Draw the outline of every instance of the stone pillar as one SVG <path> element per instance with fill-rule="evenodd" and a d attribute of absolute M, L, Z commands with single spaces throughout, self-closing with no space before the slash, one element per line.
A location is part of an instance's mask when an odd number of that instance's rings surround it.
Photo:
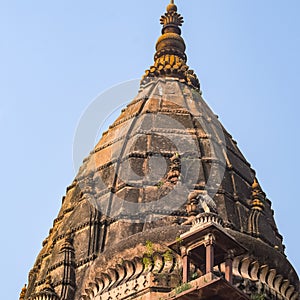
<path fill-rule="evenodd" d="M 206 250 L 206 273 L 210 273 L 213 272 L 214 262 L 214 241 L 215 239 L 213 235 L 212 234 L 208 234 L 205 238 L 205 245 L 204 243 Z"/>
<path fill-rule="evenodd" d="M 182 263 L 183 269 L 183 283 L 185 283 L 189 282 L 190 278 L 189 279 L 190 271 L 190 260 L 187 251 L 188 250 L 184 247 L 182 247 L 181 250 Z"/>
<path fill-rule="evenodd" d="M 234 252 L 231 250 L 230 250 L 225 258 L 225 278 L 228 282 L 232 284 L 233 280 L 232 281 L 233 266 Z"/>

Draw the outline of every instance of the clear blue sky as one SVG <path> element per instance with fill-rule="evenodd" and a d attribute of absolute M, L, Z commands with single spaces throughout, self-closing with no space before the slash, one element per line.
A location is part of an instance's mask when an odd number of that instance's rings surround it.
<path fill-rule="evenodd" d="M 75 175 L 72 164 L 72 143 L 78 120 L 86 107 L 94 97 L 111 86 L 124 81 L 141 77 L 145 69 L 152 64 L 155 43 L 160 33 L 159 17 L 164 11 L 168 0 L 86 1 L 66 0 L 62 1 L 13 0 L 0 2 L 0 77 L 1 87 L 0 91 L 1 173 L 1 191 L 2 217 L 0 222 L 2 234 L 1 261 L 2 299 L 16 299 L 23 284 L 27 282 L 27 275 L 58 212 L 65 189 L 72 181 Z M 296 269 L 300 272 L 299 241 L 300 218 L 299 189 L 299 148 L 300 26 L 300 2 L 296 0 L 231 0 L 189 1 L 177 0 L 178 7 L 185 19 L 183 30 L 190 65 L 199 76 L 205 100 L 219 116 L 224 125 L 237 141 L 240 148 L 257 173 L 259 179 L 273 204 L 277 224 L 287 247 L 286 253 Z"/>

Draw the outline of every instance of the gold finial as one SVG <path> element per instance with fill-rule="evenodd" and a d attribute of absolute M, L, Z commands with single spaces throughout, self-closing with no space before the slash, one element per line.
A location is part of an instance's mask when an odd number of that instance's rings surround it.
<path fill-rule="evenodd" d="M 25 295 L 27 290 L 27 285 L 25 284 L 21 291 L 19 298 L 19 300 L 24 300 L 25 299 Z"/>
<path fill-rule="evenodd" d="M 170 3 L 167 7 L 167 11 L 168 13 L 173 12 L 171 11 L 177 12 L 177 7 L 174 3 L 174 1 Z"/>
<path fill-rule="evenodd" d="M 178 78 L 182 82 L 197 90 L 200 90 L 200 84 L 198 79 L 193 70 L 190 70 L 186 63 L 187 61 L 187 57 L 185 53 L 186 48 L 185 43 L 181 35 L 181 27 L 184 21 L 182 16 L 177 11 L 177 7 L 174 3 L 174 0 L 171 0 L 169 5 L 167 7 L 167 12 L 160 18 L 160 22 L 163 26 L 162 30 L 162 34 L 159 38 L 156 44 L 156 52 L 154 58 L 154 65 L 149 68 L 146 72 L 142 79 L 141 84 L 143 86 L 155 78 L 162 77 L 171 77 Z"/>

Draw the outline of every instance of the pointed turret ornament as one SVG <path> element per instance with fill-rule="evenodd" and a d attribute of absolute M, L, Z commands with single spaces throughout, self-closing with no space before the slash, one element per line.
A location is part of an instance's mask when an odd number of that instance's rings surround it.
<path fill-rule="evenodd" d="M 255 177 L 252 186 L 252 201 L 251 206 L 252 204 L 252 209 L 256 210 L 260 210 L 260 211 L 264 210 L 265 194 L 262 190 L 256 178 Z"/>
<path fill-rule="evenodd" d="M 181 27 L 184 21 L 182 16 L 177 11 L 177 6 L 175 5 L 173 0 L 170 3 L 167 7 L 167 12 L 160 18 L 160 22 L 163 26 L 162 30 L 162 34 L 159 38 L 156 44 L 156 52 L 154 58 L 154 65 L 148 70 L 146 70 L 141 82 L 141 86 L 145 85 L 149 82 L 156 78 L 169 77 L 178 78 L 180 82 L 184 83 L 199 91 L 200 89 L 200 84 L 196 74 L 187 65 L 187 57 L 185 53 L 186 47 L 185 43 L 181 35 Z"/>
<path fill-rule="evenodd" d="M 251 202 L 251 210 L 248 219 L 248 231 L 252 236 L 256 237 L 260 237 L 261 235 L 261 223 L 260 219 L 263 211 L 265 207 L 265 203 L 264 205 L 266 194 L 262 191 L 261 187 L 256 178 L 255 177 L 252 185 Z"/>
<path fill-rule="evenodd" d="M 19 298 L 19 300 L 24 300 L 25 299 L 26 291 L 27 293 L 27 288 L 26 284 L 25 284 L 21 291 Z"/>

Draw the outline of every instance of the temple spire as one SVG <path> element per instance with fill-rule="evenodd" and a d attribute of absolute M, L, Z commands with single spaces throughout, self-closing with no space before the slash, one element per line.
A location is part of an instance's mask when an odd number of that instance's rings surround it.
<path fill-rule="evenodd" d="M 155 78 L 162 77 L 172 77 L 177 78 L 182 82 L 197 90 L 200 90 L 200 83 L 194 71 L 189 69 L 187 65 L 187 57 L 185 53 L 186 47 L 185 43 L 181 35 L 181 27 L 184 21 L 182 16 L 177 11 L 177 6 L 175 5 L 173 0 L 171 0 L 166 9 L 166 13 L 160 18 L 160 22 L 163 26 L 162 30 L 162 34 L 159 38 L 156 44 L 156 52 L 154 58 L 154 65 L 149 68 L 146 72 L 142 79 L 141 84 L 143 86 Z"/>

